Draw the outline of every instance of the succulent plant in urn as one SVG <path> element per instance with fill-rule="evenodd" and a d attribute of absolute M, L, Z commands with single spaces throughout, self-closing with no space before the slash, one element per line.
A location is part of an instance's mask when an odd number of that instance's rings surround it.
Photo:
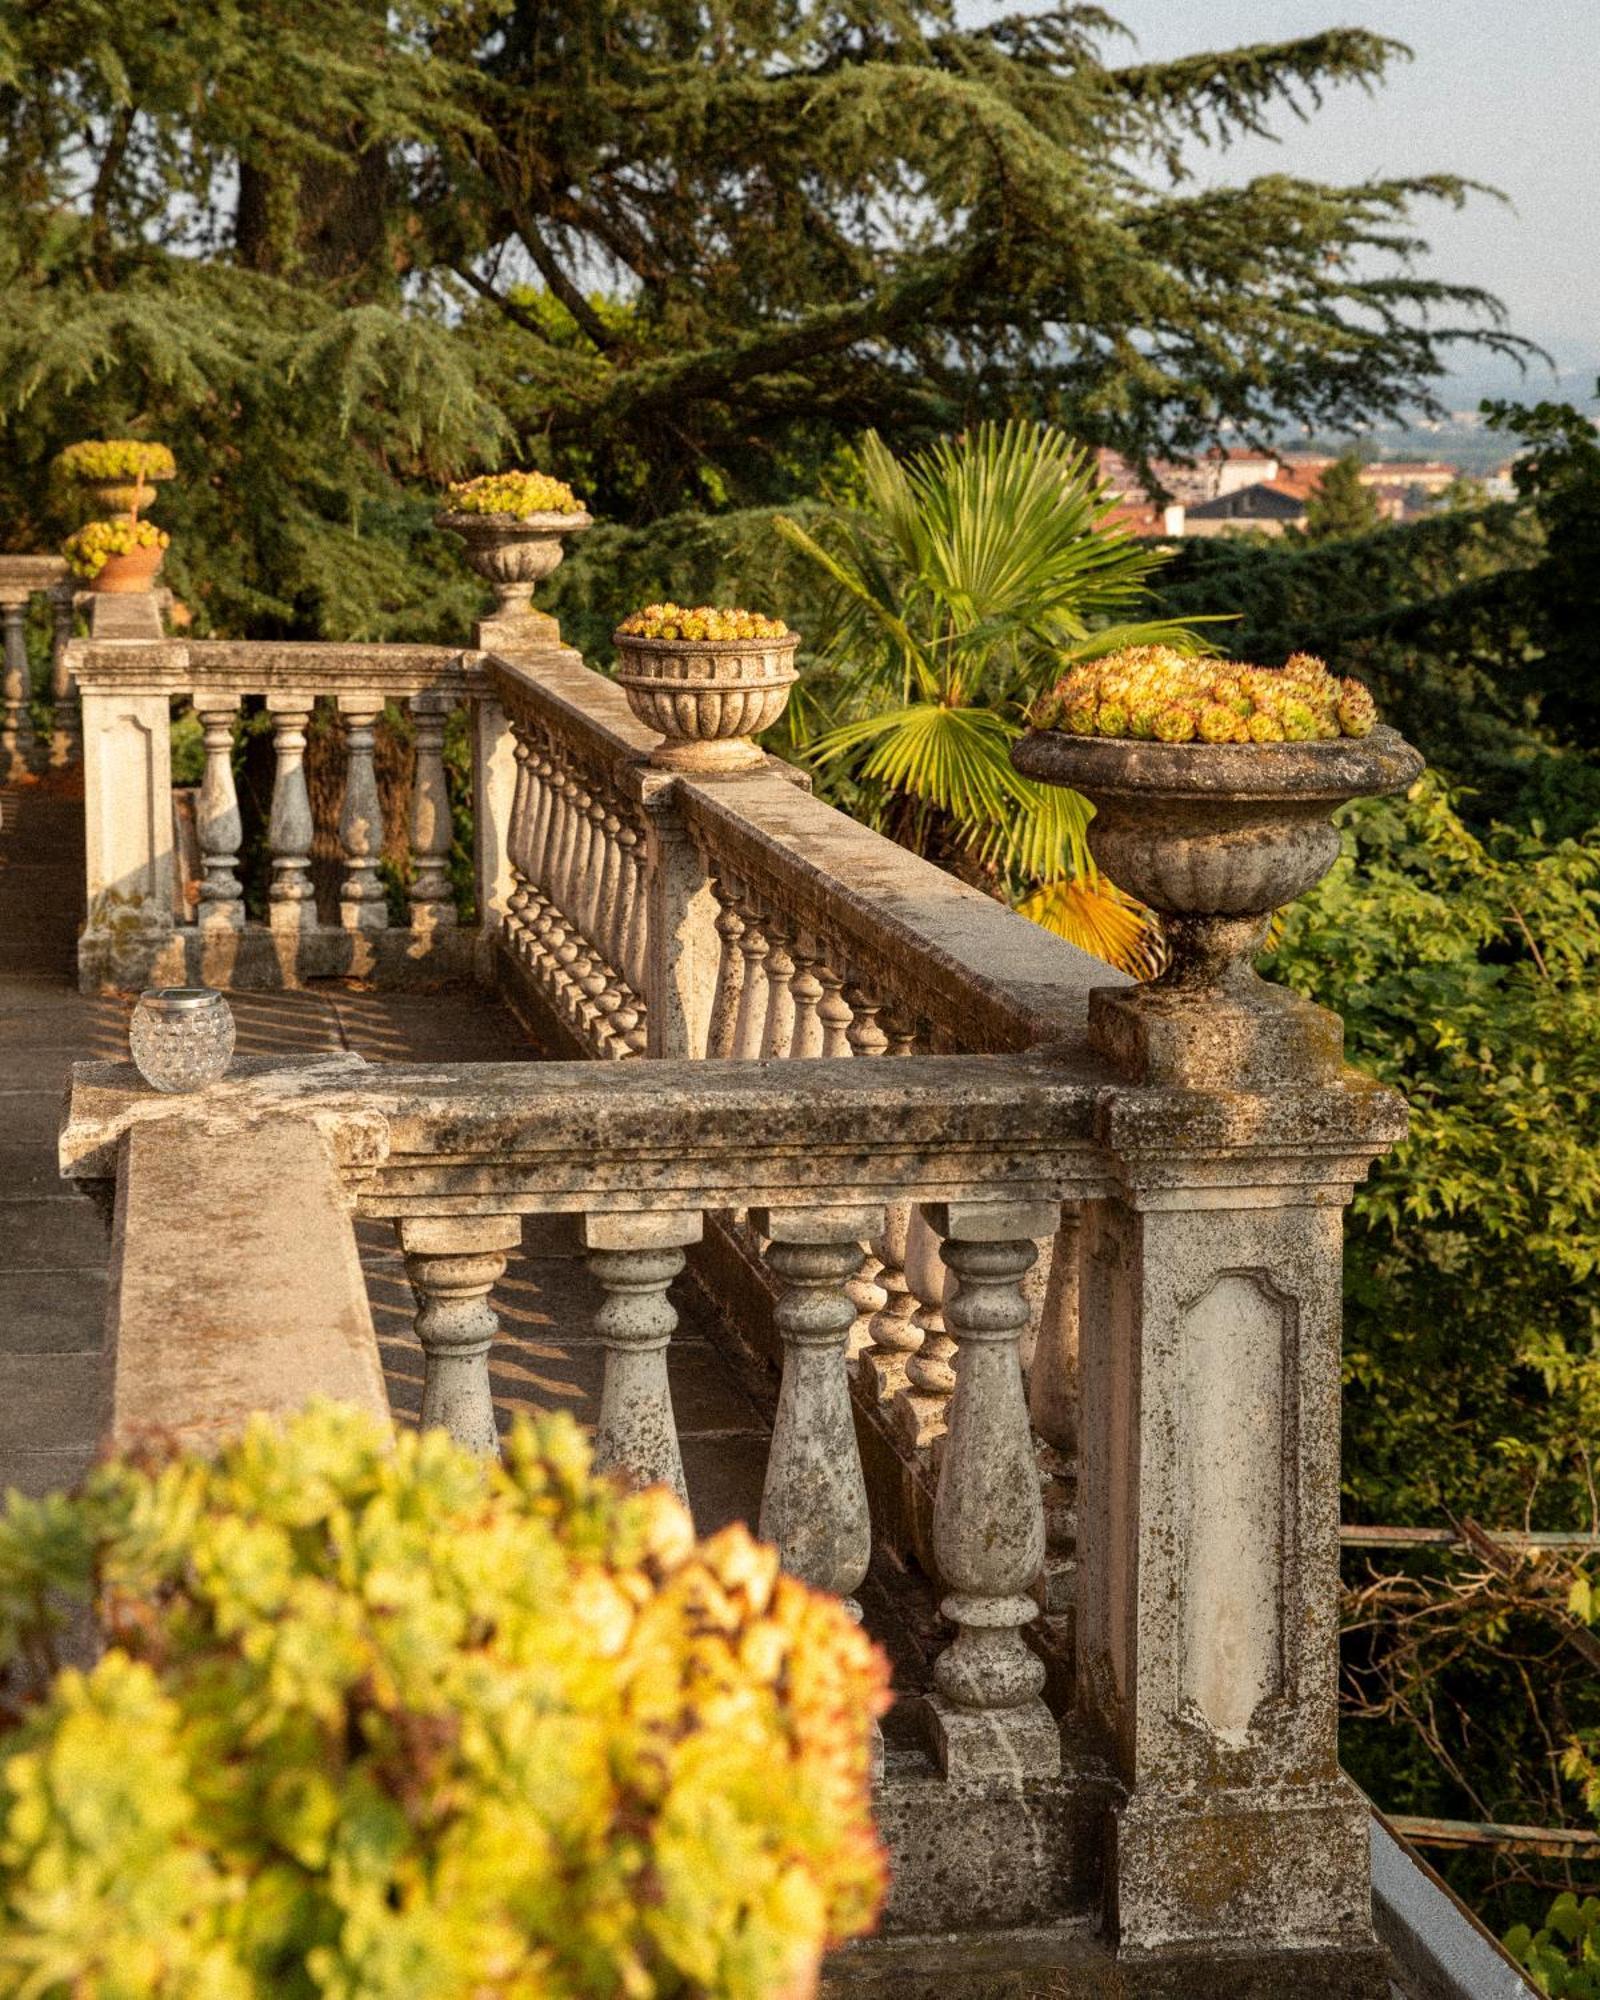
<path fill-rule="evenodd" d="M 705 606 L 688 608 L 668 603 L 648 606 L 625 619 L 613 635 L 618 651 L 617 677 L 637 718 L 666 739 L 651 755 L 657 767 L 707 773 L 735 771 L 760 765 L 763 755 L 753 738 L 780 719 L 797 674 L 793 659 L 800 637 L 779 620 L 739 608 Z"/>
<path fill-rule="evenodd" d="M 1029 712 L 1033 730 L 1012 749 L 1016 767 L 1035 779 L 1073 788 L 1095 804 L 1088 847 L 1110 881 L 1161 914 L 1168 952 L 1167 969 L 1133 994 L 1102 990 L 1090 1000 L 1095 1040 L 1130 1073 L 1149 1081 L 1258 1087 L 1337 1067 L 1341 1035 L 1337 1019 L 1258 976 L 1253 963 L 1274 911 L 1320 882 L 1341 851 L 1332 813 L 1353 798 L 1404 790 L 1422 773 L 1422 757 L 1393 730 L 1378 724 L 1370 695 L 1357 681 L 1336 679 L 1313 655 L 1295 654 L 1279 670 L 1186 656 L 1164 647 L 1141 647 L 1073 668 Z"/>
<path fill-rule="evenodd" d="M 530 617 L 533 586 L 559 566 L 564 554 L 563 538 L 588 528 L 593 520 L 569 485 L 537 470 L 486 475 L 451 486 L 434 522 L 464 542 L 468 564 L 495 589 L 498 615 L 503 618 Z"/>

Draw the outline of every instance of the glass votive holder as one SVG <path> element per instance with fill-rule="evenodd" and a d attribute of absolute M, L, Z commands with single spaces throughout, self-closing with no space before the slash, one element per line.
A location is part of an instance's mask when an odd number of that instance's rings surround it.
<path fill-rule="evenodd" d="M 137 1001 L 130 1024 L 129 1038 L 131 1057 L 146 1082 L 160 1092 L 181 1093 L 201 1089 L 218 1080 L 227 1070 L 235 1044 L 235 1022 L 222 993 L 210 988 L 167 987 L 145 990 Z"/>

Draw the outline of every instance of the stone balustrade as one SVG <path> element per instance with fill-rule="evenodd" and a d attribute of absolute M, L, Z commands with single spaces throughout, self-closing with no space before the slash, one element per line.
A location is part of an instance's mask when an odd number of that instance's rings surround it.
<path fill-rule="evenodd" d="M 775 763 L 721 775 L 658 768 L 621 691 L 534 625 L 495 619 L 471 649 L 191 645 L 109 632 L 71 650 L 85 702 L 91 893 L 85 976 L 143 978 L 172 963 L 221 985 L 252 976 L 251 931 L 264 979 L 365 965 L 380 979 L 448 946 L 434 722 L 455 699 L 472 705 L 480 930 L 457 945 L 566 1061 L 459 1068 L 247 1063 L 194 1103 L 156 1098 L 123 1066 L 78 1068 L 62 1170 L 101 1187 L 133 1170 L 131 1138 L 159 1119 L 242 1132 L 280 1121 L 317 1135 L 350 1212 L 393 1222 L 417 1299 L 427 1419 L 490 1451 L 494 1287 L 528 1218 L 571 1217 L 603 1299 L 595 1329 L 607 1355 L 596 1448 L 625 1477 L 684 1488 L 667 1362 L 676 1320 L 668 1289 L 686 1263 L 782 1372 L 759 1525 L 795 1573 L 851 1599 L 877 1544 L 917 1561 L 936 1584 L 950 1633 L 919 1709 L 931 1762 L 886 1762 L 878 1806 L 898 1879 L 884 1946 L 892 1973 L 896 1937 L 984 1926 L 1040 1929 L 1117 1955 L 1115 1977 L 1061 1989 L 1169 1995 L 1387 1994 L 1371 1935 L 1366 1806 L 1338 1769 L 1335 1701 L 1341 1220 L 1354 1184 L 1404 1129 L 1399 1099 L 1334 1065 L 1273 1086 L 1138 1080 L 1091 1034 L 1089 996 L 1119 975 L 813 798 L 803 777 Z M 234 701 L 264 693 L 279 741 L 270 921 L 237 924 L 226 757 Z M 158 852 L 168 708 L 192 694 L 217 769 L 203 802 L 210 922 L 174 928 Z M 373 891 L 371 721 L 385 698 L 411 701 L 419 740 L 412 926 L 397 940 Z M 302 732 L 317 695 L 345 709 L 353 764 L 341 828 L 346 871 L 337 926 L 308 922 Z"/>
<path fill-rule="evenodd" d="M 448 871 L 452 826 L 443 755 L 444 726 L 454 707 L 475 703 L 479 677 L 472 655 L 460 648 L 206 641 L 164 638 L 152 597 L 95 597 L 91 635 L 64 647 L 64 662 L 77 679 L 83 710 L 87 848 L 86 922 L 79 943 L 80 980 L 86 989 L 166 983 L 245 987 L 292 985 L 320 976 L 348 974 L 390 981 L 470 970 L 477 936 L 459 929 Z M 245 702 L 257 698 L 270 718 L 274 767 L 267 838 L 271 868 L 264 921 L 249 916 L 239 870 L 242 823 L 234 770 L 235 735 Z M 374 760 L 374 727 L 390 702 L 408 708 L 416 753 L 407 841 L 411 864 L 406 921 L 393 924 L 379 867 L 385 832 Z M 306 735 L 318 702 L 332 704 L 342 721 L 348 771 L 335 836 L 341 862 L 336 905 L 324 918 L 315 903 L 311 875 L 316 826 L 305 772 Z M 169 722 L 175 701 L 190 701 L 201 725 L 205 759 L 194 817 L 201 877 L 192 919 L 177 893 Z M 479 760 L 491 779 L 505 725 L 497 712 L 481 719 Z M 479 896 L 492 902 L 496 868 L 479 871 Z"/>

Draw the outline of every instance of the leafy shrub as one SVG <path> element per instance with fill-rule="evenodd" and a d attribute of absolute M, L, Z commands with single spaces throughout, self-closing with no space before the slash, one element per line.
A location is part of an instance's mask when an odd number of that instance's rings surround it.
<path fill-rule="evenodd" d="M 1436 782 L 1427 779 L 1406 799 L 1365 802 L 1345 814 L 1345 855 L 1320 887 L 1291 908 L 1271 969 L 1344 1016 L 1350 1060 L 1407 1093 L 1412 1133 L 1357 1191 L 1347 1238 L 1345 1476 L 1355 1518 L 1436 1523 L 1449 1512 L 1512 1524 L 1531 1507 L 1543 1525 L 1589 1526 L 1593 1441 L 1600 1436 L 1600 1163 L 1600 839 L 1555 842 L 1502 828 L 1476 838 Z"/>
<path fill-rule="evenodd" d="M 687 1512 L 662 1491 L 632 1497 L 591 1475 L 586 1446 L 565 1418 L 518 1428 L 503 1466 L 483 1464 L 436 1432 L 392 1441 L 361 1415 L 323 1404 L 279 1431 L 259 1421 L 213 1462 L 177 1456 L 99 1466 L 78 1495 L 11 1501 L 0 1526 L 0 1651 L 13 1678 L 51 1667 L 50 1601 L 91 1599 L 110 1646 L 92 1671 L 62 1670 L 0 1738 L 0 1989 L 50 2000 L 70 1992 L 121 2000 L 570 2000 L 772 1996 L 800 1990 L 821 1946 L 868 1927 L 884 1890 L 884 1864 L 868 1817 L 868 1720 L 886 1704 L 884 1662 L 837 1605 L 778 1573 L 775 1554 L 733 1527 L 696 1548 Z"/>
<path fill-rule="evenodd" d="M 1543 1991 L 1556 2000 L 1600 2000 L 1600 1899 L 1591 1896 L 1581 1899 L 1568 1892 L 1555 1900 L 1544 1926 L 1534 1934 L 1526 1925 L 1515 1926 L 1504 1939 L 1512 1955 L 1531 1973 Z"/>

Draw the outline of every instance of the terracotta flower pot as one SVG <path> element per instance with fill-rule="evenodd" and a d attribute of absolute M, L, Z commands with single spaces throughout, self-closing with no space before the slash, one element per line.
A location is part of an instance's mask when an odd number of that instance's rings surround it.
<path fill-rule="evenodd" d="M 1364 737 L 1322 742 L 1237 745 L 1173 744 L 1034 732 L 1013 745 L 1012 761 L 1026 776 L 1077 790 L 1097 808 L 1087 834 L 1090 852 L 1109 880 L 1162 915 L 1169 963 L 1157 979 L 1133 990 L 1095 992 L 1090 1003 L 1091 1032 L 1129 1071 L 1148 1080 L 1212 1086 L 1225 1079 L 1253 1087 L 1338 1064 L 1338 1020 L 1257 974 L 1253 963 L 1274 912 L 1319 882 L 1340 854 L 1340 836 L 1330 816 L 1349 799 L 1403 791 L 1422 773 L 1423 759 L 1392 729 L 1380 726 Z"/>
<path fill-rule="evenodd" d="M 760 765 L 763 754 L 752 739 L 780 719 L 798 674 L 793 661 L 799 637 L 791 631 L 780 638 L 703 641 L 653 639 L 620 631 L 613 634 L 619 657 L 615 677 L 637 719 L 666 739 L 652 754 L 652 763 L 661 768 L 720 773 Z"/>
<path fill-rule="evenodd" d="M 90 590 L 97 593 L 116 594 L 144 593 L 151 590 L 164 561 L 165 549 L 158 545 L 139 546 L 127 553 L 108 556 L 89 584 Z"/>
<path fill-rule="evenodd" d="M 593 523 L 589 513 L 541 513 L 524 517 L 444 509 L 435 514 L 435 524 L 463 541 L 468 565 L 495 588 L 498 615 L 511 618 L 529 612 L 534 586 L 561 564 L 564 553 L 564 537 L 584 531 Z"/>

